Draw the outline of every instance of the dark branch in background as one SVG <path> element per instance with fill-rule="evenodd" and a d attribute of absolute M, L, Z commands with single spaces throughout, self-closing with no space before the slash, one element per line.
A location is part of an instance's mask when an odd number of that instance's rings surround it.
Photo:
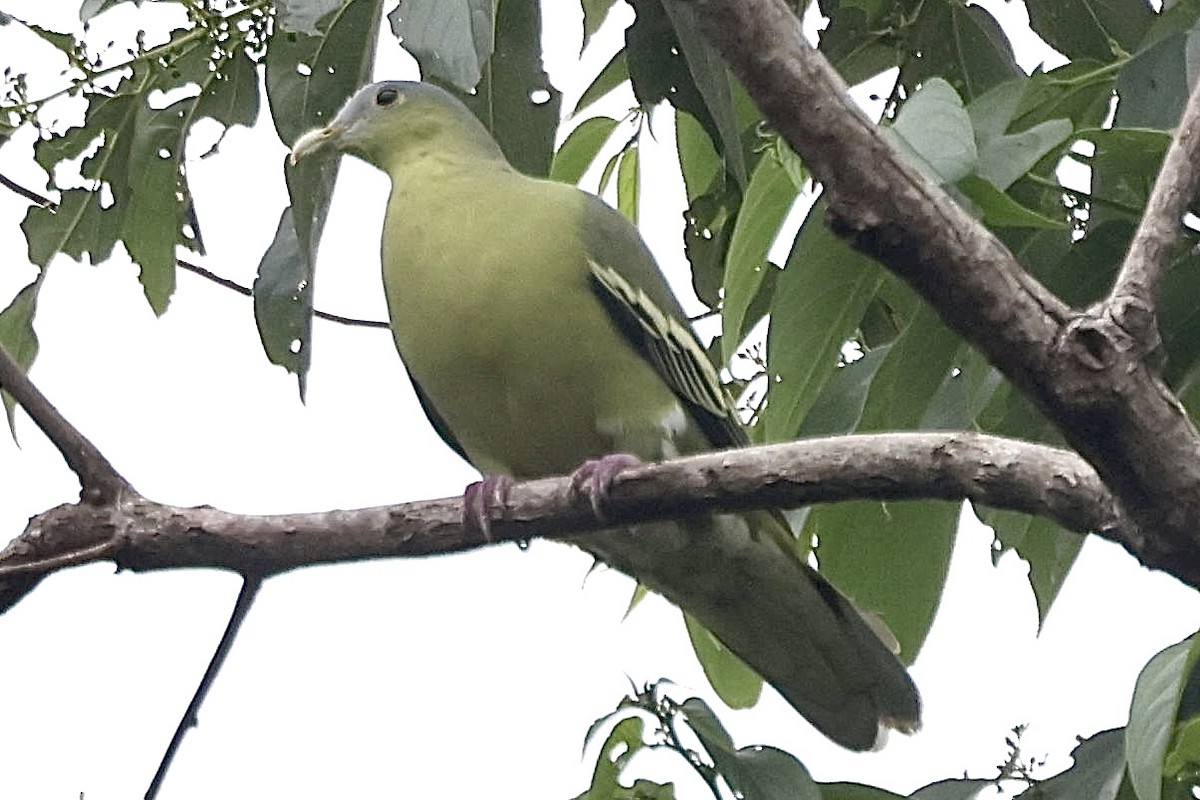
<path fill-rule="evenodd" d="M 229 620 L 216 648 L 187 708 L 181 718 L 144 796 L 144 800 L 152 800 L 156 798 L 169 769 L 188 730 L 198 725 L 198 714 L 203 703 L 226 659 L 245 619 L 262 585 L 262 578 L 243 574 L 243 583 Z"/>
<path fill-rule="evenodd" d="M 901 500 L 919 499 L 968 500 L 983 505 L 1045 516 L 1076 532 L 1094 532 L 1122 545 L 1142 561 L 1200 587 L 1200 558 L 1157 563 L 1143 547 L 1146 538 L 1118 507 L 1096 473 L 1077 454 L 1042 445 L 973 433 L 895 433 L 825 438 L 706 454 L 628 469 L 616 478 L 607 512 L 611 526 L 714 512 L 799 506 L 856 499 Z M 377 558 L 426 556 L 474 549 L 486 545 L 478 534 L 463 528 L 461 497 L 347 511 L 262 516 L 234 514 L 209 507 L 181 508 L 134 497 L 117 507 L 59 506 L 32 518 L 25 532 L 0 555 L 0 580 L 49 572 L 46 558 L 106 539 L 114 540 L 110 556 L 120 568 L 138 571 L 212 566 L 251 575 L 268 576 L 303 566 Z M 493 520 L 492 535 L 498 542 L 585 534 L 599 526 L 587 500 L 572 493 L 570 477 L 515 484 L 504 517 Z"/>
<path fill-rule="evenodd" d="M 0 174 L 0 185 L 2 185 L 19 195 L 39 206 L 53 210 L 57 210 L 57 204 L 45 197 L 24 187 L 2 174 Z"/>
<path fill-rule="evenodd" d="M 248 297 L 253 295 L 252 289 L 227 278 L 218 275 L 203 267 L 178 259 L 176 263 L 178 267 L 204 278 L 222 287 Z M 22 186 L 0 173 L 0 184 L 37 205 L 54 210 L 58 207 L 52 200 Z M 314 309 L 312 314 L 318 318 L 344 325 L 374 328 L 389 328 L 388 322 L 356 319 Z"/>
<path fill-rule="evenodd" d="M 846 95 L 846 86 L 827 61 L 804 40 L 797 17 L 779 0 L 666 0 L 683 8 L 697 8 L 705 34 L 729 63 L 773 127 L 780 132 L 826 189 L 833 229 L 914 287 L 952 329 L 976 347 L 1024 393 L 1037 402 L 1071 445 L 1091 463 L 1147 537 L 1141 552 L 1156 564 L 1195 560 L 1200 552 L 1200 436 L 1182 407 L 1147 364 L 1145 347 L 1108 314 L 1073 310 L 1031 277 L 1003 244 L 940 189 L 900 159 Z M 1168 224 L 1178 233 L 1178 218 Z"/>
<path fill-rule="evenodd" d="M 252 289 L 227 278 L 218 275 L 200 266 L 181 260 L 177 260 L 177 266 L 226 288 L 248 297 L 253 295 Z M 386 322 L 375 320 L 366 320 L 351 318 L 314 309 L 312 314 L 318 318 L 344 325 L 387 329 L 391 326 Z"/>
<path fill-rule="evenodd" d="M 31 382 L 22 368 L 4 347 L 0 345 L 0 386 L 16 400 L 62 455 L 69 468 L 78 476 L 81 484 L 81 501 L 90 505 L 103 505 L 116 503 L 122 496 L 133 491 L 128 481 L 120 475 L 95 446 L 66 419 Z"/>
<path fill-rule="evenodd" d="M 1192 91 L 1168 150 L 1136 233 L 1108 300 L 1109 305 L 1135 304 L 1143 310 L 1153 325 L 1162 278 L 1170 261 L 1172 247 L 1179 239 L 1183 217 L 1200 187 L 1200 83 L 1196 83 Z"/>

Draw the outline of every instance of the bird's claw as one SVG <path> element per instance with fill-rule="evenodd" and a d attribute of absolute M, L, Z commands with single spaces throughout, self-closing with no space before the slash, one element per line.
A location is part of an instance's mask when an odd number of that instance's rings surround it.
<path fill-rule="evenodd" d="M 586 461 L 573 473 L 571 489 L 573 494 L 586 497 L 597 519 L 607 521 L 607 507 L 610 491 L 614 480 L 618 474 L 627 469 L 644 463 L 634 455 L 623 453 L 617 453 Z"/>
<path fill-rule="evenodd" d="M 484 541 L 489 543 L 494 541 L 491 530 L 491 517 L 498 508 L 502 516 L 507 505 L 509 493 L 514 481 L 510 476 L 499 474 L 488 474 L 480 481 L 469 484 L 464 491 L 462 522 L 465 528 L 481 535 Z"/>

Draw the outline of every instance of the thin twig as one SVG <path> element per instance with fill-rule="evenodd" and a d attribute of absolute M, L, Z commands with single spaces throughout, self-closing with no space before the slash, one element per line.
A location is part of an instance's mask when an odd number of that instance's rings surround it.
<path fill-rule="evenodd" d="M 19 195 L 39 206 L 53 211 L 57 211 L 57 204 L 45 197 L 33 191 L 28 189 L 2 174 L 0 174 L 0 184 Z"/>
<path fill-rule="evenodd" d="M 197 726 L 199 711 L 221 668 L 262 585 L 263 580 L 260 576 L 243 575 L 243 583 L 226 627 L 188 706 L 180 720 L 159 764 L 158 768 L 144 795 L 145 800 L 154 800 L 158 793 L 174 758 L 188 730 Z"/>
<path fill-rule="evenodd" d="M 15 359 L 0 344 L 0 384 L 24 409 L 29 416 L 57 448 L 70 468 L 78 477 L 81 483 L 81 501 L 95 505 L 114 503 L 122 494 L 133 490 L 127 480 L 117 472 L 95 445 L 68 421 L 35 386 Z"/>
<path fill-rule="evenodd" d="M 1159 289 L 1174 246 L 1182 232 L 1182 218 L 1200 189 L 1200 82 L 1192 91 L 1162 165 L 1136 234 L 1107 301 L 1110 305 L 1134 302 L 1151 315 L 1156 313 Z"/>
<path fill-rule="evenodd" d="M 251 297 L 253 293 L 252 289 L 237 282 L 216 274 L 205 268 L 180 259 L 176 265 L 185 270 L 244 296 Z"/>
<path fill-rule="evenodd" d="M 104 541 L 61 554 L 24 563 L 11 564 L 0 569 L 0 582 L 33 575 L 39 579 L 51 572 L 70 567 L 85 565 L 113 557 L 117 548 L 118 540 L 109 538 Z"/>
<path fill-rule="evenodd" d="M 181 268 L 240 294 L 249 297 L 253 295 L 252 289 L 227 278 L 215 274 L 203 267 L 181 260 L 177 260 L 177 265 Z M 390 327 L 386 321 L 368 320 L 347 317 L 315 309 L 312 314 L 317 318 L 350 326 L 386 329 Z"/>

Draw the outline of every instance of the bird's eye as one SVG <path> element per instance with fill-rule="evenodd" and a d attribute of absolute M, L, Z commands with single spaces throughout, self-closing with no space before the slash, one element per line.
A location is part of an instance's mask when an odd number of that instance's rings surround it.
<path fill-rule="evenodd" d="M 377 105 L 383 107 L 389 106 L 396 102 L 399 97 L 399 92 L 393 88 L 383 88 L 378 91 L 375 100 Z"/>

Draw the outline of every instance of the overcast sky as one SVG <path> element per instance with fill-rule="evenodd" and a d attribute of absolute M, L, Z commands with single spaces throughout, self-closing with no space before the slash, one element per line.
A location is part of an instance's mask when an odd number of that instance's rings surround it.
<path fill-rule="evenodd" d="M 612 709 L 633 681 L 668 677 L 713 703 L 673 609 L 653 597 L 622 621 L 633 582 L 611 571 L 588 574 L 590 558 L 565 546 L 538 541 L 525 553 L 510 545 L 459 556 L 308 569 L 269 581 L 164 788 L 163 798 L 474 796 L 572 797 L 586 787 L 595 751 L 580 759 L 582 737 L 592 720 Z M 298 402 L 294 380 L 262 357 L 248 300 L 183 272 L 168 314 L 157 320 L 146 305 L 129 260 L 121 255 L 97 267 L 55 260 L 41 296 L 36 327 L 43 347 L 32 374 L 37 384 L 143 494 L 163 502 L 263 513 L 355 507 L 458 494 L 476 475 L 441 444 L 419 411 L 386 332 L 315 322 L 308 404 Z M 1027 751 L 1061 766 L 1076 737 L 1124 723 L 1135 676 L 1150 655 L 1196 630 L 1200 600 L 1172 579 L 1146 572 L 1116 547 L 1091 539 L 1040 638 L 1022 563 L 1010 555 L 992 568 L 987 530 L 972 524 L 962 530 L 941 613 L 913 672 L 926 700 L 925 731 L 872 754 L 850 755 L 823 740 L 769 689 L 756 710 L 721 714 L 739 744 L 771 744 L 798 755 L 819 780 L 861 780 L 904 792 L 943 777 L 989 777 L 1005 756 L 1004 736 L 1015 723 L 1030 723 Z M 55 575 L 0 620 L 0 686 L 4 686 L 0 797 L 119 800 L 140 796 L 224 625 L 239 579 L 209 570 L 119 576 L 100 564 Z M 188 160 L 211 271 L 249 284 L 285 201 L 281 164 L 287 149 L 264 116 L 257 128 L 231 130 L 216 158 Z M 362 163 L 345 161 L 316 280 L 316 306 L 353 317 L 383 318 L 376 254 L 387 181 Z M 20 449 L 0 435 L 0 537 L 17 536 L 29 516 L 74 498 L 79 485 L 40 433 L 19 414 Z M 643 227 L 652 249 L 683 286 L 678 225 L 683 196 L 668 155 L 643 141 Z M 551 71 L 568 107 L 617 45 L 613 37 L 575 65 L 580 22 L 567 3 L 551 3 Z M 19 227 L 27 203 L 0 189 L 0 307 L 33 276 Z M 45 186 L 26 131 L 0 150 L 0 172 L 36 190 Z M 0 29 L 0 63 L 27 70 L 40 65 L 31 38 L 10 26 Z M 704 790 L 680 764 L 635 762 L 634 774 L 680 781 L 682 797 L 702 797 Z M 0 0 L 0 9 L 51 26 L 72 24 L 53 4 Z M 417 77 L 413 65 L 385 35 L 376 77 Z M 654 122 L 660 141 L 672 141 L 668 114 Z"/>

